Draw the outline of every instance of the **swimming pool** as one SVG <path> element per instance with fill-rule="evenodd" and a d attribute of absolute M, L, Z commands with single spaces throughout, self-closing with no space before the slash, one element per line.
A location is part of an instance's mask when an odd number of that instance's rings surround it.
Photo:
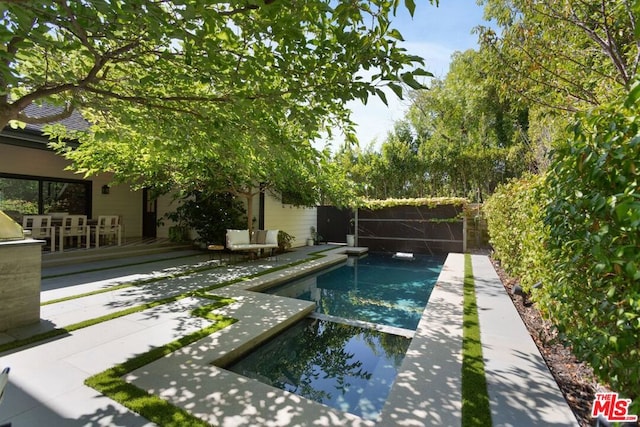
<path fill-rule="evenodd" d="M 268 293 L 316 302 L 316 313 L 357 320 L 406 329 L 415 330 L 443 265 L 445 257 L 416 255 L 413 260 L 395 259 L 392 254 L 380 253 L 373 253 L 361 258 L 350 258 L 346 264 L 264 291 Z"/>
<path fill-rule="evenodd" d="M 363 258 L 349 260 L 346 264 L 270 289 L 269 293 L 309 300 L 316 302 L 316 313 L 263 344 L 224 369 L 234 372 L 366 419 L 374 420 L 378 418 L 411 341 L 406 331 L 415 330 L 444 262 L 444 257 L 417 256 L 413 261 L 393 259 L 391 254 L 371 254 Z"/>

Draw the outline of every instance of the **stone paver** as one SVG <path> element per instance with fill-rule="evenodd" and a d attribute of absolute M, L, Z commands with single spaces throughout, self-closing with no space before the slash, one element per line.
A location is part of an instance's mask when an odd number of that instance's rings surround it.
<path fill-rule="evenodd" d="M 215 423 L 225 426 L 257 425 L 272 426 L 298 425 L 401 426 L 460 425 L 460 392 L 463 255 L 451 253 L 431 298 L 379 422 L 367 421 L 218 368 L 212 362 L 219 364 L 304 316 L 313 308 L 310 303 L 251 291 L 336 262 L 345 256 L 333 255 L 291 268 L 289 272 L 279 271 L 211 291 L 215 295 L 235 298 L 235 302 L 216 311 L 240 320 L 233 325 L 130 374 L 127 379 Z M 0 410 L 0 423 L 10 421 L 15 426 L 151 426 L 150 422 L 82 384 L 87 377 L 150 349 L 167 343 L 207 325 L 209 321 L 191 316 L 190 309 L 210 303 L 210 299 L 190 297 L 79 330 L 54 340 L 3 354 L 0 358 L 0 366 L 11 366 L 10 384 Z M 503 288 L 495 286 L 495 279 L 483 259 L 474 257 L 479 304 L 486 313 L 480 318 L 494 425 L 537 425 L 528 423 L 512 424 L 526 419 L 517 416 L 536 414 L 549 425 L 566 425 L 566 404 L 546 376 L 549 371 L 516 340 L 530 335 L 516 327 L 504 329 L 502 313 L 510 309 L 500 298 L 508 298 Z M 302 248 L 276 260 L 262 260 L 215 269 L 50 305 L 42 306 L 42 323 L 35 328 L 9 332 L 0 338 L 8 340 L 53 327 L 60 327 L 171 295 L 175 295 L 248 275 L 300 259 L 315 248 Z M 183 269 L 191 262 L 203 264 L 210 261 L 199 256 L 139 265 L 137 270 L 130 267 L 72 274 L 43 280 L 42 301 L 106 288 L 135 279 L 154 277 Z M 519 402 L 531 406 L 528 411 L 517 411 Z M 520 351 L 515 354 L 505 347 L 509 342 Z M 527 375 L 522 377 L 516 367 L 526 370 Z M 56 267 L 56 275 L 64 272 L 62 267 Z"/>
<path fill-rule="evenodd" d="M 477 299 L 477 303 L 485 370 L 493 423 L 496 426 L 564 426 L 578 426 L 577 420 L 566 402 L 549 370 L 489 260 L 486 256 L 472 256 Z"/>
<path fill-rule="evenodd" d="M 463 303 L 462 283 L 464 276 L 464 256 L 460 254 L 450 254 L 447 258 L 402 365 L 383 410 L 379 426 L 460 426 L 461 412 L 462 327 Z"/>

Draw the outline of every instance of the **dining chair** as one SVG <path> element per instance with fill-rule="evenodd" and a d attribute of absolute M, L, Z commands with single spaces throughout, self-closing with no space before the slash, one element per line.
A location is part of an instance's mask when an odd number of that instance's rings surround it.
<path fill-rule="evenodd" d="M 50 242 L 50 248 L 51 252 L 55 252 L 55 227 L 52 226 L 52 217 L 49 215 L 23 215 L 23 230 L 31 230 L 31 238 L 39 240 L 46 240 Z"/>
<path fill-rule="evenodd" d="M 66 215 L 62 220 L 62 224 L 59 229 L 59 250 L 63 251 L 64 247 L 64 243 L 67 238 L 71 242 L 75 237 L 77 247 L 81 246 L 83 236 L 85 240 L 85 243 L 87 250 L 90 246 L 90 230 L 87 221 L 87 215 Z"/>
<path fill-rule="evenodd" d="M 119 247 L 121 244 L 121 227 L 119 217 L 118 215 L 104 215 L 98 217 L 98 221 L 96 226 L 95 235 L 96 249 L 100 246 L 101 237 L 104 239 L 105 244 L 116 241 Z"/>

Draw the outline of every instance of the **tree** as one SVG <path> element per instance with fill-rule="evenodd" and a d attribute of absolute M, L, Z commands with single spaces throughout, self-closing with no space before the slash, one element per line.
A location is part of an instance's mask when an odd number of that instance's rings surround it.
<path fill-rule="evenodd" d="M 415 130 L 419 143 L 418 153 L 423 165 L 425 185 L 431 195 L 459 196 L 483 199 L 483 195 L 491 193 L 497 184 L 509 177 L 518 176 L 524 171 L 536 167 L 529 153 L 530 149 L 527 138 L 528 124 L 528 109 L 526 104 L 516 102 L 500 94 L 495 84 L 488 76 L 487 51 L 470 51 L 454 53 L 449 72 L 444 80 L 434 80 L 430 90 L 417 92 L 406 116 Z"/>
<path fill-rule="evenodd" d="M 491 52 L 484 50 L 470 51 L 454 53 L 448 75 L 443 80 L 433 79 L 429 90 L 413 92 L 410 107 L 403 120 L 398 122 L 382 144 L 379 152 L 369 149 L 361 150 L 345 149 L 336 158 L 350 178 L 357 182 L 358 193 L 369 198 L 392 198 L 442 196 L 461 196 L 482 201 L 485 195 L 491 194 L 496 185 L 511 177 L 520 176 L 523 172 L 537 170 L 539 157 L 529 139 L 529 109 L 527 104 L 508 98 L 497 89 L 497 83 L 488 77 L 490 66 L 487 57 Z"/>
<path fill-rule="evenodd" d="M 350 130 L 350 114 L 345 103 L 356 98 L 365 101 L 371 95 L 383 95 L 380 86 L 389 85 L 397 92 L 400 82 L 420 88 L 414 76 L 429 74 L 415 67 L 423 62 L 397 45 L 402 35 L 390 25 L 399 1 L 374 0 L 349 1 L 309 0 L 302 2 L 257 2 L 235 1 L 214 4 L 204 0 L 167 1 L 137 0 L 91 0 L 79 1 L 0 2 L 4 7 L 0 37 L 5 47 L 0 52 L 0 126 L 11 120 L 42 122 L 53 118 L 33 119 L 20 114 L 26 104 L 43 101 L 65 105 L 63 116 L 79 106 L 92 127 L 89 132 L 71 134 L 59 126 L 49 126 L 49 132 L 61 140 L 70 136 L 81 142 L 74 150 L 60 142 L 55 147 L 74 163 L 71 167 L 87 176 L 102 172 L 114 172 L 114 179 L 163 191 L 178 187 L 186 193 L 193 191 L 231 192 L 249 201 L 260 184 L 281 193 L 293 189 L 305 198 L 300 203 L 309 203 L 344 185 L 315 186 L 327 182 L 318 176 L 330 170 L 309 141 L 338 125 Z M 376 70 L 368 80 L 360 76 L 360 70 Z M 415 4 L 407 1 L 406 5 L 412 14 Z"/>
<path fill-rule="evenodd" d="M 203 0 L 169 1 L 131 0 L 41 1 L 0 1 L 3 8 L 0 31 L 0 129 L 14 119 L 32 123 L 47 123 L 70 114 L 74 108 L 90 106 L 105 111 L 112 109 L 115 101 L 140 107 L 139 114 L 145 114 L 146 107 L 188 113 L 196 120 L 213 120 L 220 126 L 232 117 L 242 117 L 247 104 L 264 104 L 284 111 L 301 126 L 316 131 L 319 126 L 348 121 L 349 114 L 344 105 L 346 101 L 381 93 L 379 86 L 401 81 L 419 87 L 413 76 L 427 73 L 419 69 L 407 72 L 406 67 L 414 68 L 423 61 L 396 46 L 401 34 L 390 26 L 391 16 L 400 3 L 379 0 L 345 1 L 311 0 L 303 2 L 241 1 L 214 3 Z M 30 102 L 52 102 L 65 107 L 60 115 L 42 118 L 28 117 L 21 112 Z M 369 82 L 356 74 L 362 69 L 378 70 Z M 212 118 L 202 115 L 202 103 L 210 104 L 216 112 Z M 413 13 L 414 2 L 405 2 Z"/>
<path fill-rule="evenodd" d="M 253 197 L 261 191 L 272 191 L 279 195 L 284 192 L 296 193 L 299 205 L 312 205 L 318 200 L 326 182 L 318 178 L 322 173 L 322 154 L 318 153 L 296 125 L 280 120 L 272 124 L 271 119 L 278 119 L 275 113 L 262 125 L 248 121 L 237 122 L 218 128 L 205 121 L 192 121 L 188 114 L 158 110 L 149 110 L 145 121 L 130 123 L 126 120 L 119 120 L 110 113 L 101 112 L 93 117 L 92 121 L 98 124 L 92 133 L 66 133 L 63 128 L 56 130 L 60 137 L 72 136 L 80 141 L 80 147 L 72 149 L 64 141 L 53 145 L 72 162 L 71 168 L 88 176 L 104 171 L 113 171 L 115 182 L 126 182 L 136 187 L 152 188 L 159 194 L 178 189 L 183 193 L 223 194 L 229 193 L 246 200 L 248 228 L 252 229 L 253 209 Z"/>
<path fill-rule="evenodd" d="M 483 45 L 493 48 L 498 58 L 494 71 L 507 90 L 514 91 L 527 100 L 555 110 L 573 112 L 588 109 L 610 100 L 612 89 L 629 86 L 640 65 L 640 46 L 637 42 L 640 35 L 637 19 L 640 14 L 640 2 L 632 0 L 607 1 L 557 0 L 542 2 L 531 0 L 483 0 L 486 18 L 492 19 L 499 25 L 499 32 L 489 28 L 479 28 Z"/>

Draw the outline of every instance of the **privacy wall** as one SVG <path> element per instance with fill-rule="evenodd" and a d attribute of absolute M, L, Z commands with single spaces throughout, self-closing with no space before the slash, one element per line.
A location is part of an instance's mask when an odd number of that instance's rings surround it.
<path fill-rule="evenodd" d="M 462 252 L 466 250 L 465 237 L 465 224 L 466 220 L 462 214 L 463 208 L 462 204 L 430 206 L 401 206 L 387 207 L 373 210 L 367 209 L 359 209 L 357 221 L 357 245 L 367 247 L 371 251 L 394 252 L 404 252 L 428 254 L 455 252 Z"/>

